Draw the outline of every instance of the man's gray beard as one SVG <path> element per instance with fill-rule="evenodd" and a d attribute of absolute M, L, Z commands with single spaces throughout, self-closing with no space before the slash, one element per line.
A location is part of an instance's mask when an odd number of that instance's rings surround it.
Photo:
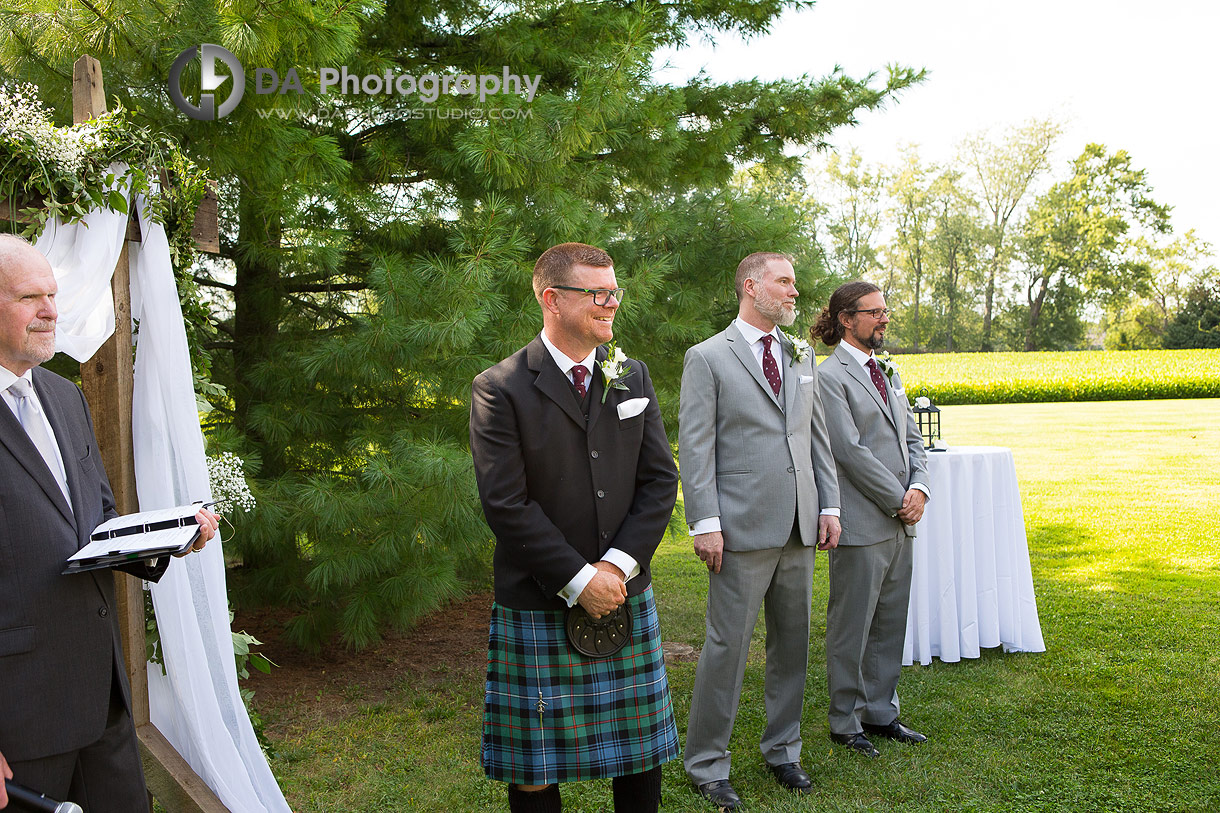
<path fill-rule="evenodd" d="M 794 323 L 796 316 L 795 309 L 791 310 L 785 309 L 781 300 L 755 297 L 755 309 L 764 317 L 780 326 L 789 326 Z"/>

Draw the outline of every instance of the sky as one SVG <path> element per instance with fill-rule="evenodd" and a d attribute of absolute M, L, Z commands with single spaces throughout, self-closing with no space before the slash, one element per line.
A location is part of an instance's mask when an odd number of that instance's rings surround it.
<path fill-rule="evenodd" d="M 862 113 L 859 126 L 837 130 L 830 140 L 839 149 L 857 148 L 867 163 L 895 163 L 900 145 L 914 142 L 925 160 L 950 161 L 963 137 L 987 129 L 998 132 L 1033 118 L 1053 117 L 1064 127 L 1051 164 L 1054 179 L 1067 177 L 1067 165 L 1090 141 L 1130 152 L 1135 167 L 1145 169 L 1156 200 L 1172 206 L 1175 233 L 1192 228 L 1220 254 L 1220 96 L 1212 86 L 1220 27 L 1220 4 L 1166 0 L 1158 3 L 1028 0 L 1022 4 L 959 0 L 820 0 L 814 9 L 786 13 L 768 35 L 745 42 L 737 36 L 717 35 L 714 44 L 696 36 L 689 47 L 660 55 L 670 65 L 656 74 L 663 81 L 680 82 L 704 69 L 715 81 L 825 76 L 837 65 L 856 78 L 895 63 L 928 70 L 929 77 L 882 111 Z"/>

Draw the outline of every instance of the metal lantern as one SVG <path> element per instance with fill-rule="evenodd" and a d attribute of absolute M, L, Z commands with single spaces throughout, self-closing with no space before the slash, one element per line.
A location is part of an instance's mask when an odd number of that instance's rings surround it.
<path fill-rule="evenodd" d="M 917 398 L 913 410 L 922 437 L 926 448 L 935 450 L 941 438 L 940 409 L 931 403 L 930 399 L 926 395 L 926 390 L 921 390 L 921 395 Z"/>

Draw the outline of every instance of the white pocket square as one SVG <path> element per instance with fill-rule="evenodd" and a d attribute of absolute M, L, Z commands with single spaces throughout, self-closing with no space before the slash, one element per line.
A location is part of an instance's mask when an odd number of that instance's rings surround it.
<path fill-rule="evenodd" d="M 646 397 L 641 397 L 626 400 L 617 405 L 618 416 L 621 421 L 634 417 L 642 413 L 648 404 L 650 399 Z"/>
<path fill-rule="evenodd" d="M 812 382 L 815 378 L 811 375 L 799 375 L 799 383 L 803 385 Z"/>

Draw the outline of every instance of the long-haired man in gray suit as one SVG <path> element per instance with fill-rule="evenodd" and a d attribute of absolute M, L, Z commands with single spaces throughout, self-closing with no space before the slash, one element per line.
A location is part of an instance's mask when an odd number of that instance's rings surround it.
<path fill-rule="evenodd" d="M 818 375 L 807 343 L 798 347 L 777 327 L 794 322 L 797 293 L 792 262 L 783 254 L 760 252 L 747 256 L 738 267 L 735 283 L 739 304 L 739 316 L 722 332 L 687 350 L 681 387 L 679 453 L 686 516 L 697 553 L 709 569 L 705 643 L 696 672 L 684 757 L 686 772 L 704 796 L 722 809 L 735 809 L 741 801 L 729 782 L 730 756 L 728 746 L 740 696 L 750 639 L 761 607 L 766 606 L 766 726 L 760 745 L 765 762 L 782 786 L 801 792 L 812 784 L 800 763 L 800 725 L 807 670 L 814 548 L 833 549 L 840 535 L 838 486 L 819 391 Z"/>
<path fill-rule="evenodd" d="M 823 383 L 822 395 L 839 481 L 843 529 L 839 546 L 830 555 L 830 584 L 826 637 L 831 739 L 869 757 L 880 755 L 866 734 L 908 743 L 924 742 L 927 738 L 901 723 L 896 688 L 900 673 L 912 573 L 911 537 L 929 496 L 926 453 L 899 375 L 889 364 L 883 371 L 873 354 L 883 346 L 889 315 L 882 291 L 870 282 L 852 281 L 837 288 L 812 331 L 827 345 L 837 349 L 819 366 Z"/>
<path fill-rule="evenodd" d="M 76 802 L 91 813 L 137 813 L 148 806 L 119 640 L 113 578 L 108 569 L 61 576 L 65 559 L 86 544 L 95 526 L 117 514 L 83 394 L 73 383 L 39 366 L 55 354 L 57 281 L 47 260 L 25 240 L 0 234 L 0 673 L 0 774 L 52 797 Z M 139 562 L 121 568 L 145 579 L 157 580 L 169 561 L 164 558 L 153 566 Z M 217 517 L 209 511 L 201 511 L 198 550 L 215 533 Z M 0 809 L 9 802 L 0 780 Z"/>

